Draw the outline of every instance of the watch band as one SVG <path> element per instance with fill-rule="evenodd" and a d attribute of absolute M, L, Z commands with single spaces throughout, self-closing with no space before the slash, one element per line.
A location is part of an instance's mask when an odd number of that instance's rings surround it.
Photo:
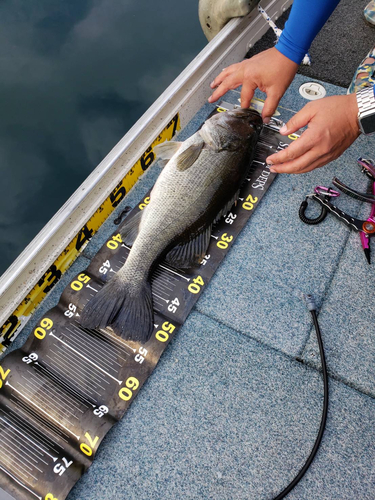
<path fill-rule="evenodd" d="M 367 134 L 375 132 L 375 103 L 374 90 L 373 85 L 369 87 L 365 87 L 356 92 L 356 97 L 359 111 L 358 116 L 359 123 L 361 131 L 365 134 Z"/>

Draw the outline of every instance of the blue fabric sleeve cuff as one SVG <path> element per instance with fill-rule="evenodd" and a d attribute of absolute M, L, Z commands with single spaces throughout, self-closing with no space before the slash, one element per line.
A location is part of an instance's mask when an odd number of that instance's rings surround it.
<path fill-rule="evenodd" d="M 280 52 L 291 60 L 299 64 L 302 60 L 309 49 L 312 42 L 330 16 L 340 0 L 294 0 L 289 18 L 281 35 L 276 47 Z"/>
<path fill-rule="evenodd" d="M 289 40 L 287 35 L 283 31 L 275 47 L 281 53 L 291 60 L 298 64 L 300 64 L 306 54 L 306 50 L 302 47 L 298 47 L 295 42 Z"/>

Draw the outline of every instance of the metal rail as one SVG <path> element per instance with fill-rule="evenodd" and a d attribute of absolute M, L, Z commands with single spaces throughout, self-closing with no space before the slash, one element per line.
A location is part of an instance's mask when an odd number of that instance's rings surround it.
<path fill-rule="evenodd" d="M 223 29 L 199 54 L 155 102 L 109 153 L 0 278 L 0 325 L 4 323 L 45 272 L 57 258 L 124 176 L 132 167 L 175 115 L 179 112 L 182 129 L 207 100 L 211 92 L 209 84 L 222 68 L 243 59 L 247 51 L 267 31 L 268 26 L 256 10 L 255 10 L 243 18 L 232 19 Z M 273 19 L 277 19 L 291 4 L 293 0 L 262 0 L 261 4 Z"/>

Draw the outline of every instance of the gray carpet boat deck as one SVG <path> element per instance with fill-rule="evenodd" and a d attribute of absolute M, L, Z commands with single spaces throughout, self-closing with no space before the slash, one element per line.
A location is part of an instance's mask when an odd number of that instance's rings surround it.
<path fill-rule="evenodd" d="M 112 429 L 103 442 L 92 466 L 68 496 L 68 500 L 157 499 L 272 499 L 298 472 L 311 450 L 319 427 L 323 394 L 317 343 L 310 316 L 302 299 L 304 293 L 312 293 L 317 301 L 330 376 L 330 404 L 327 427 L 318 455 L 303 480 L 287 498 L 295 500 L 373 500 L 375 480 L 375 296 L 373 292 L 374 265 L 367 265 L 358 236 L 330 215 L 320 226 L 307 226 L 298 219 L 300 201 L 318 184 L 328 185 L 334 175 L 359 190 L 366 190 L 368 182 L 355 163 L 359 156 L 371 157 L 375 139 L 361 137 L 339 159 L 324 168 L 300 176 L 278 175 L 184 325 L 170 345 L 150 378 L 121 422 Z M 153 184 L 161 169 L 156 165 L 148 171 L 94 238 L 16 341 L 14 347 L 21 345 L 43 313 L 58 301 L 60 293 L 74 274 L 84 269 L 114 228 L 113 220 L 126 205 L 134 206 Z M 298 75 L 280 104 L 281 115 L 285 119 L 305 104 L 297 89 L 308 78 Z M 336 204 L 354 216 L 368 217 L 369 207 L 343 195 Z M 214 108 L 207 103 L 180 136 L 181 140 L 189 136 Z M 345 93 L 345 89 L 324 84 L 328 94 Z M 240 94 L 234 90 L 224 98 L 236 104 Z"/>
<path fill-rule="evenodd" d="M 330 378 L 330 404 L 326 432 L 316 458 L 304 478 L 287 498 L 291 500 L 375 500 L 375 302 L 374 285 L 375 241 L 372 256 L 374 263 L 368 266 L 358 236 L 330 215 L 319 226 L 307 226 L 298 219 L 299 204 L 318 184 L 328 186 L 334 175 L 357 190 L 365 191 L 370 183 L 355 164 L 359 156 L 370 157 L 374 155 L 375 138 L 360 137 L 339 159 L 324 168 L 300 176 L 278 175 L 182 328 L 170 345 L 122 421 L 111 430 L 100 447 L 93 465 L 68 495 L 68 500 L 162 500 L 190 499 L 235 500 L 271 500 L 289 483 L 303 465 L 314 443 L 321 418 L 323 391 L 317 342 L 311 319 L 302 298 L 305 293 L 312 293 L 317 301 Z M 161 170 L 156 164 L 150 168 L 89 244 L 85 251 L 63 278 L 15 342 L 13 349 L 22 344 L 44 312 L 57 303 L 60 294 L 73 275 L 84 269 L 115 227 L 113 221 L 126 205 L 134 206 L 153 184 Z M 281 117 L 286 120 L 307 102 L 298 94 L 299 85 L 312 79 L 298 74 L 280 104 Z M 370 207 L 342 194 L 337 203 L 344 211 L 362 218 L 368 218 Z M 207 103 L 180 135 L 181 140 L 188 137 L 211 112 L 214 106 Z M 344 88 L 321 82 L 329 95 L 346 93 Z M 232 91 L 224 98 L 237 104 L 240 92 Z"/>

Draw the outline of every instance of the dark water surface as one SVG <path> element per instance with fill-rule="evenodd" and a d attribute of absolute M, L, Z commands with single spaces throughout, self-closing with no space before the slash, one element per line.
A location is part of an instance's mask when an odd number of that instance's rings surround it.
<path fill-rule="evenodd" d="M 206 44 L 198 19 L 198 1 L 177 2 L 170 0 L 155 1 L 105 0 L 3 0 L 0 4 L 0 158 L 1 180 L 0 215 L 0 275 L 5 270 L 124 134 Z"/>

